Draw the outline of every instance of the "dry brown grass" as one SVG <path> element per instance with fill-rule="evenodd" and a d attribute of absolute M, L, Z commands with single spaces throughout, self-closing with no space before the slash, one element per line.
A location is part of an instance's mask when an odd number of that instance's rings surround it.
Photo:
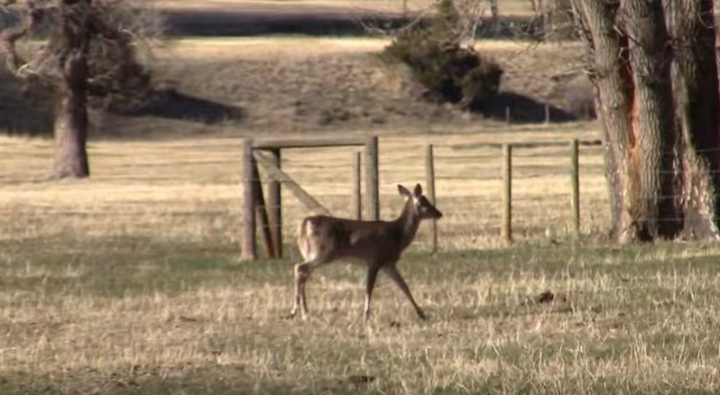
<path fill-rule="evenodd" d="M 189 213 L 203 213 L 189 226 L 172 226 L 163 233 L 169 238 L 186 237 L 191 239 L 220 238 L 234 244 L 240 233 L 240 138 L 162 142 L 93 142 L 89 149 L 92 158 L 93 180 L 88 182 L 55 184 L 42 182 L 52 149 L 50 142 L 41 140 L 5 139 L 0 147 L 3 168 L 7 170 L 0 179 L 7 184 L 0 198 L 0 205 L 15 215 L 0 231 L 0 237 L 11 239 L 20 229 L 26 236 L 45 237 L 59 231 L 42 219 L 48 214 L 66 216 L 79 234 L 111 232 L 115 235 L 149 236 L 156 233 L 154 220 L 165 225 L 186 222 Z M 400 204 L 395 184 L 424 183 L 424 153 L 426 143 L 435 144 L 438 205 L 448 212 L 439 226 L 447 248 L 472 248 L 496 244 L 500 212 L 501 172 L 500 150 L 496 148 L 461 149 L 466 144 L 524 141 L 568 141 L 572 138 L 594 138 L 594 133 L 583 130 L 584 125 L 568 125 L 562 128 L 503 131 L 499 128 L 480 134 L 390 136 L 381 138 L 380 183 L 383 219 L 397 214 Z M 566 235 L 570 222 L 569 197 L 568 148 L 561 147 L 516 150 L 515 168 L 516 230 L 519 239 L 543 237 L 547 233 Z M 349 212 L 352 149 L 296 149 L 285 152 L 283 167 L 334 213 L 346 216 Z M 583 225 L 586 232 L 607 226 L 601 209 L 605 203 L 599 153 L 598 149 L 588 149 L 582 159 Z M 288 242 L 292 242 L 297 220 L 308 211 L 287 191 L 284 198 Z M 98 218 L 114 225 L 98 227 Z"/>
<path fill-rule="evenodd" d="M 344 37 L 340 38 L 324 37 L 282 36 L 265 37 L 205 38 L 184 38 L 172 40 L 171 51 L 162 51 L 161 54 L 172 59 L 195 60 L 257 59 L 274 60 L 280 55 L 292 58 L 309 58 L 324 54 L 377 53 L 390 43 L 389 39 L 372 37 Z M 476 42 L 475 48 L 479 51 L 494 56 L 499 56 L 508 63 L 512 60 L 522 60 L 522 55 L 540 52 L 563 56 L 563 52 L 579 53 L 582 45 L 577 42 L 551 43 L 533 43 L 520 41 L 483 39 Z M 535 65 L 538 70 L 544 70 L 543 65 Z"/>
<path fill-rule="evenodd" d="M 577 69 L 582 51 L 579 45 L 570 43 L 537 45 L 505 41 L 482 40 L 476 44 L 480 51 L 497 59 L 505 69 L 503 80 L 503 95 L 484 117 L 477 114 L 466 114 L 447 106 L 439 106 L 419 100 L 423 88 L 412 82 L 408 69 L 385 64 L 377 56 L 388 40 L 363 38 L 254 37 L 233 39 L 181 39 L 159 52 L 156 66 L 161 72 L 161 79 L 166 79 L 181 92 L 197 97 L 240 107 L 246 115 L 241 121 L 228 121 L 227 132 L 237 136 L 238 131 L 257 134 L 326 131 L 330 133 L 354 132 L 358 130 L 390 130 L 396 133 L 411 133 L 431 131 L 429 125 L 447 130 L 497 128 L 497 120 L 504 120 L 506 107 L 510 107 L 514 120 L 521 122 L 542 122 L 544 114 L 543 102 L 568 112 L 578 99 L 569 93 L 564 82 L 557 82 L 552 76 Z M 180 120 L 167 127 L 128 127 L 124 124 L 102 128 L 121 135 L 131 131 L 138 136 L 161 129 L 185 135 L 203 131 L 203 127 Z"/>
<path fill-rule="evenodd" d="M 424 234 L 400 264 L 417 298 L 430 314 L 428 323 L 419 323 L 398 291 L 381 278 L 374 304 L 375 317 L 367 324 L 362 321 L 362 271 L 339 264 L 319 270 L 309 284 L 311 317 L 307 322 L 286 320 L 291 302 L 291 261 L 239 263 L 240 206 L 239 139 L 214 139 L 165 142 L 91 142 L 93 179 L 49 184 L 43 180 L 52 149 L 48 140 L 0 139 L 0 208 L 0 375 L 1 393 L 205 394 L 296 393 L 438 394 L 453 393 L 714 393 L 719 389 L 716 309 L 720 306 L 716 245 L 670 245 L 616 249 L 599 246 L 588 239 L 574 246 L 564 234 L 568 219 L 566 153 L 563 149 L 518 150 L 518 216 L 515 223 L 521 240 L 514 248 L 497 248 L 499 151 L 495 149 L 454 150 L 456 144 L 499 141 L 558 140 L 593 135 L 576 127 L 558 130 L 522 129 L 451 135 L 389 136 L 381 138 L 382 216 L 387 218 L 399 210 L 394 184 L 421 181 L 424 143 L 437 144 L 438 206 L 447 214 L 440 223 L 442 252 L 433 258 L 423 251 Z M 286 151 L 283 167 L 337 214 L 347 213 L 350 149 Z M 604 227 L 605 205 L 598 150 L 583 153 L 583 229 L 586 234 Z M 287 237 L 294 235 L 292 222 L 307 212 L 286 195 Z M 534 296 L 548 289 L 558 294 L 553 304 L 534 304 Z M 545 228 L 555 231 L 559 246 L 545 244 Z"/>
<path fill-rule="evenodd" d="M 619 249 L 602 245 L 598 236 L 607 226 L 607 205 L 599 148 L 581 149 L 582 239 L 574 244 L 570 238 L 568 151 L 564 148 L 517 149 L 515 161 L 515 245 L 508 248 L 499 241 L 500 151 L 495 148 L 459 149 L 462 144 L 560 140 L 597 137 L 593 124 L 539 127 L 483 122 L 482 126 L 452 127 L 436 123 L 418 127 L 380 127 L 382 218 L 392 217 L 400 209 L 395 184 L 424 182 L 424 145 L 435 143 L 438 206 L 446 215 L 439 223 L 441 251 L 436 257 L 426 254 L 427 227 L 399 265 L 418 300 L 431 316 L 428 322 L 418 323 L 403 296 L 381 277 L 374 303 L 374 319 L 362 322 L 362 270 L 337 264 L 317 271 L 308 285 L 311 318 L 306 322 L 285 319 L 292 304 L 292 264 L 299 254 L 288 243 L 288 259 L 272 262 L 240 263 L 240 145 L 239 137 L 153 141 L 92 141 L 89 147 L 93 177 L 87 181 L 46 182 L 53 144 L 41 139 L 0 138 L 0 394 L 228 394 L 307 393 L 422 394 L 494 393 L 600 394 L 619 393 L 712 394 L 720 390 L 717 310 L 720 306 L 719 246 L 712 244 L 667 244 Z M 349 213 L 350 149 L 298 149 L 284 152 L 283 167 L 338 216 Z M 215 57 L 227 54 L 262 57 L 263 39 L 207 42 L 182 41 L 185 51 L 175 59 Z M 286 242 L 292 243 L 296 220 L 307 213 L 287 191 L 284 197 Z M 364 51 L 377 40 L 327 41 L 321 47 L 339 51 Z M 287 51 L 318 48 L 317 41 L 284 37 Z M 554 304 L 533 303 L 535 296 L 548 289 L 557 295 Z"/>

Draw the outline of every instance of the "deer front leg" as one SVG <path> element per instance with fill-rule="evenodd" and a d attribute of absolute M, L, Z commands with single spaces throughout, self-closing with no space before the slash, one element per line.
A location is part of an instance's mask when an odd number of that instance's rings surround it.
<path fill-rule="evenodd" d="M 390 264 L 383 267 L 384 271 L 405 295 L 409 300 L 413 306 L 418 316 L 421 320 L 425 320 L 426 318 L 425 314 L 415 301 L 412 295 L 408 286 L 397 268 L 395 264 Z"/>
<path fill-rule="evenodd" d="M 291 312 L 291 317 L 295 317 L 297 313 L 298 309 L 300 309 L 302 318 L 304 321 L 307 317 L 308 312 L 305 293 L 305 284 L 307 280 L 317 264 L 315 261 L 306 261 L 295 265 L 294 270 L 294 277 L 295 289 L 294 298 L 295 296 L 294 306 Z"/>
<path fill-rule="evenodd" d="M 381 266 L 378 264 L 369 264 L 366 280 L 366 294 L 364 312 L 366 322 L 369 318 L 371 313 L 371 301 L 372 293 L 374 289 L 378 273 Z"/>

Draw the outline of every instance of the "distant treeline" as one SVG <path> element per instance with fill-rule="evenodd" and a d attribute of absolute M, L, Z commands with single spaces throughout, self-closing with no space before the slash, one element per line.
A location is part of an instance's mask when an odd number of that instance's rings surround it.
<path fill-rule="evenodd" d="M 281 35 L 342 36 L 366 36 L 372 34 L 368 27 L 388 30 L 400 27 L 408 23 L 409 19 L 396 14 L 357 15 L 325 12 L 296 14 L 276 12 L 246 12 L 178 11 L 174 10 L 165 12 L 169 29 L 169 34 L 173 36 L 238 36 Z M 493 27 L 488 17 L 478 28 L 478 37 L 517 38 L 542 37 L 540 19 L 529 17 L 503 17 L 499 22 L 499 27 Z"/>

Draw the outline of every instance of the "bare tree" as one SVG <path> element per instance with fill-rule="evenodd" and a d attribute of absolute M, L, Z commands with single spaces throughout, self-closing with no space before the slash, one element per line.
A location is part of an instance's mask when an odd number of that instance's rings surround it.
<path fill-rule="evenodd" d="M 665 238 L 715 236 L 717 232 L 720 161 L 718 157 L 720 146 L 718 115 L 719 106 L 717 69 L 715 49 L 715 26 L 712 0 L 667 0 L 652 2 L 641 0 L 571 0 L 575 19 L 588 51 L 587 72 L 596 89 L 596 104 L 603 123 L 606 142 L 606 174 L 610 191 L 613 226 L 612 233 L 619 241 L 641 240 L 647 241 Z"/>
<path fill-rule="evenodd" d="M 457 41 L 460 45 L 465 47 L 474 48 L 476 34 L 486 10 L 481 0 L 454 0 L 453 2 L 459 16 L 455 28 L 458 39 Z M 495 29 L 499 26 L 497 0 L 490 0 L 492 24 L 491 29 Z"/>
<path fill-rule="evenodd" d="M 370 18 L 358 18 L 358 23 L 370 34 L 385 37 L 395 37 L 409 30 L 417 28 L 428 20 L 436 24 L 437 28 L 444 31 L 440 35 L 444 37 L 449 37 L 448 43 L 452 45 L 459 45 L 466 48 L 473 48 L 478 30 L 481 26 L 487 9 L 486 3 L 490 3 L 493 23 L 497 22 L 499 27 L 499 15 L 497 5 L 497 0 L 436 0 L 430 5 L 416 11 L 411 14 L 408 10 L 408 1 L 403 1 L 403 22 L 401 26 L 394 28 L 381 26 Z M 438 26 L 438 14 L 442 14 L 440 26 Z"/>
<path fill-rule="evenodd" d="M 490 8 L 491 22 L 490 30 L 492 38 L 499 36 L 501 27 L 500 18 L 500 14 L 498 0 L 488 0 Z"/>
<path fill-rule="evenodd" d="M 162 32 L 161 20 L 142 1 L 120 0 L 5 0 L 2 8 L 18 12 L 19 23 L 0 32 L 0 39 L 5 50 L 7 67 L 14 75 L 28 83 L 39 86 L 52 94 L 55 102 L 54 132 L 56 145 L 51 178 L 88 177 L 90 170 L 86 148 L 88 129 L 88 108 L 93 97 L 100 97 L 109 106 L 146 95 L 150 89 L 150 76 L 138 59 L 138 43 L 149 38 L 159 37 Z M 20 39 L 29 36 L 42 39 L 42 44 L 34 45 L 30 42 L 19 49 Z"/>
<path fill-rule="evenodd" d="M 539 38 L 543 40 L 564 40 L 576 38 L 573 23 L 573 16 L 571 4 L 571 0 L 528 0 L 531 9 L 533 13 L 533 26 L 541 33 Z"/>

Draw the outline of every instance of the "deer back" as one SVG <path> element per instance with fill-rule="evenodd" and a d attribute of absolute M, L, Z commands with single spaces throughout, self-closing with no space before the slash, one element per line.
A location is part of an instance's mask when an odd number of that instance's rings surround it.
<path fill-rule="evenodd" d="M 301 224 L 298 243 L 303 257 L 307 260 L 317 260 L 327 263 L 340 259 L 370 263 L 385 263 L 391 261 L 396 261 L 407 246 L 405 233 L 402 225 L 394 221 L 366 221 L 338 218 L 327 216 L 319 215 L 305 218 Z"/>

